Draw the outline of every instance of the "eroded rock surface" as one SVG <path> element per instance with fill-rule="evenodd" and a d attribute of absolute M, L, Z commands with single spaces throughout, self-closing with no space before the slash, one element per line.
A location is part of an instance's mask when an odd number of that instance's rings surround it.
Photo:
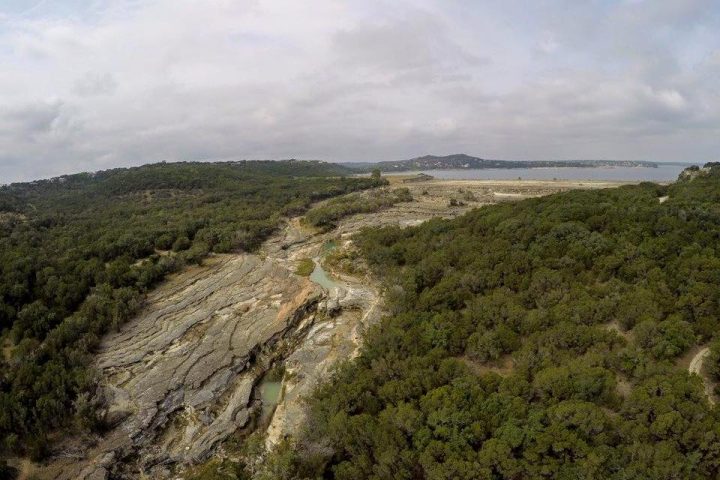
<path fill-rule="evenodd" d="M 247 425 L 255 407 L 252 395 L 255 383 L 269 363 L 283 354 L 284 347 L 312 323 L 323 291 L 308 280 L 292 274 L 277 262 L 254 255 L 225 255 L 212 258 L 207 267 L 195 268 L 169 281 L 151 294 L 142 313 L 119 332 L 105 337 L 96 363 L 103 375 L 109 415 L 117 425 L 113 431 L 96 447 L 90 460 L 93 466 L 80 469 L 67 468 L 59 478 L 99 478 L 114 458 L 138 457 L 130 467 L 130 472 L 151 471 L 155 466 L 198 462 L 207 458 L 214 446 L 236 430 Z"/>

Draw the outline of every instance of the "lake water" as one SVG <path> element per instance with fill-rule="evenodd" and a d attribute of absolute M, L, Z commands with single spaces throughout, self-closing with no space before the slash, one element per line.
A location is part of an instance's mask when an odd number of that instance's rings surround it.
<path fill-rule="evenodd" d="M 430 175 L 438 179 L 477 179 L 500 180 L 516 180 L 520 178 L 524 180 L 583 180 L 668 182 L 675 181 L 682 170 L 691 164 L 685 166 L 675 165 L 661 165 L 656 168 L 636 167 L 618 167 L 596 168 L 574 167 L 505 169 L 435 170 L 389 173 L 383 173 L 383 175 L 404 175 L 422 173 Z"/>

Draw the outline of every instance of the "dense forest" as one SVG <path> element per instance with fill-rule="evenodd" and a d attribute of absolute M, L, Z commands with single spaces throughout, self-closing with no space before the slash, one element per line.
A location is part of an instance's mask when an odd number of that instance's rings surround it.
<path fill-rule="evenodd" d="M 299 441 L 280 447 L 266 464 L 266 478 L 387 479 L 704 479 L 720 478 L 720 410 L 710 403 L 699 375 L 690 375 L 680 358 L 696 345 L 712 342 L 708 373 L 720 378 L 720 345 L 715 338 L 720 328 L 720 165 L 709 165 L 703 171 L 691 171 L 669 187 L 649 183 L 595 191 L 577 191 L 476 209 L 454 220 L 433 220 L 414 228 L 391 227 L 365 230 L 354 240 L 371 266 L 385 281 L 389 315 L 368 332 L 360 357 L 344 365 L 312 398 L 307 428 Z"/>
<path fill-rule="evenodd" d="M 378 178 L 348 179 L 336 175 L 346 172 L 342 167 L 318 162 L 286 162 L 169 163 L 64 176 L 52 179 L 0 187 L 0 326 L 2 345 L 0 360 L 0 451 L 28 453 L 37 459 L 45 453 L 51 434 L 61 427 L 66 432 L 76 428 L 102 428 L 102 419 L 97 418 L 92 400 L 96 377 L 90 367 L 91 357 L 105 331 L 117 328 L 133 314 L 142 303 L 143 294 L 166 275 L 188 262 L 199 262 L 211 252 L 251 251 L 273 232 L 282 217 L 303 213 L 314 201 L 386 183 Z"/>

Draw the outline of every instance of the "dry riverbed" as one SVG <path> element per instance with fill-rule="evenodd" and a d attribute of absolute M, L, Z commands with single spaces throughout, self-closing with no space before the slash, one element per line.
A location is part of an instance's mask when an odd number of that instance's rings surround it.
<path fill-rule="evenodd" d="M 38 470 L 43 478 L 83 480 L 114 478 L 182 478 L 185 467 L 224 453 L 223 442 L 238 432 L 265 431 L 268 446 L 296 432 L 304 417 L 303 400 L 339 361 L 354 357 L 360 348 L 364 329 L 381 319 L 382 301 L 377 283 L 366 274 L 326 273 L 319 267 L 331 249 L 352 249 L 352 235 L 363 227 L 396 224 L 410 227 L 434 217 L 454 217 L 476 207 L 575 189 L 606 188 L 620 185 L 612 182 L 435 180 L 405 183 L 403 177 L 392 177 L 393 187 L 409 187 L 414 200 L 377 213 L 356 215 L 340 221 L 337 229 L 323 234 L 304 227 L 298 218 L 291 219 L 255 254 L 213 255 L 200 267 L 192 267 L 168 279 L 149 295 L 142 312 L 118 332 L 105 337 L 95 363 L 101 374 L 107 417 L 113 427 L 104 437 L 69 439 L 48 465 Z M 268 370 L 282 365 L 280 384 L 259 389 Z M 317 268 L 309 278 L 295 274 L 298 264 L 312 258 Z M 265 391 L 273 391 L 272 400 Z"/>

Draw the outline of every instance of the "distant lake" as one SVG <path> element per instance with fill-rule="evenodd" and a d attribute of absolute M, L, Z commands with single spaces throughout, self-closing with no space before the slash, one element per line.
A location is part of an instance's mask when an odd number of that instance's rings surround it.
<path fill-rule="evenodd" d="M 501 169 L 483 169 L 431 170 L 404 172 L 387 172 L 382 175 L 403 175 L 424 173 L 439 179 L 477 179 L 500 180 L 515 180 L 519 177 L 524 180 L 584 180 L 619 181 L 641 181 L 664 182 L 675 181 L 682 170 L 691 164 L 685 166 L 675 165 L 661 165 L 656 168 L 638 167 L 599 167 L 595 168 L 583 167 L 533 168 Z"/>

